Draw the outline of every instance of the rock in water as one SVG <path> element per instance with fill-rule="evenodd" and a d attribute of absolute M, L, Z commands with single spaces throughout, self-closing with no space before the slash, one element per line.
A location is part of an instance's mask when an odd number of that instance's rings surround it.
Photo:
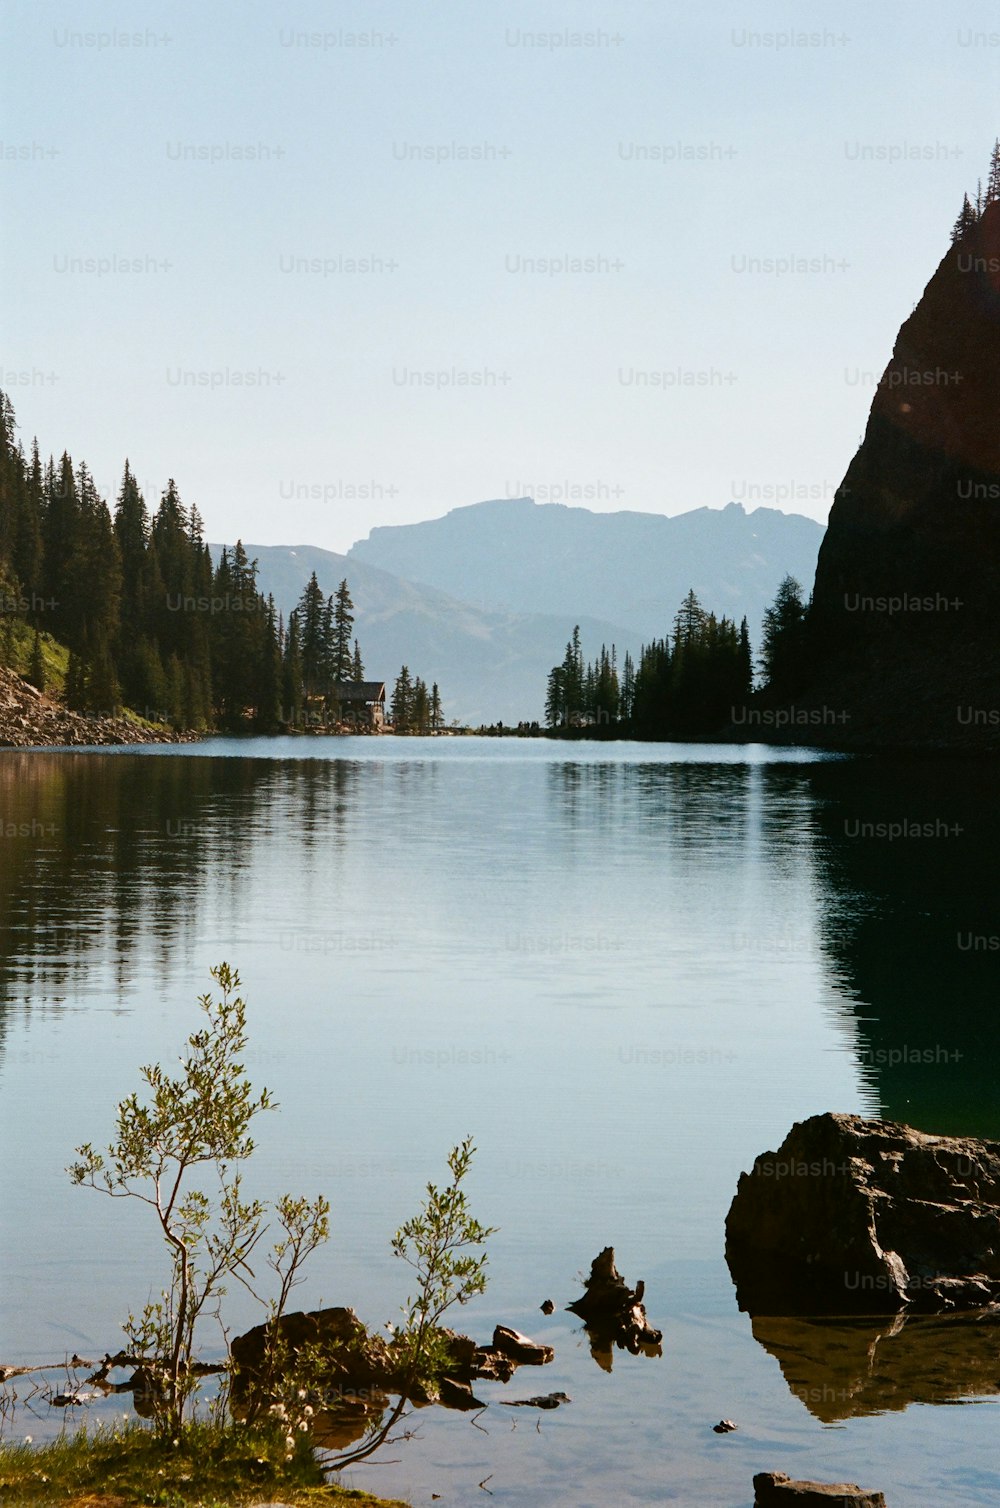
<path fill-rule="evenodd" d="M 998 708 L 1000 589 L 1000 201 L 994 201 L 945 256 L 898 335 L 891 359 L 877 386 L 864 438 L 836 494 L 817 565 L 812 612 L 813 641 L 803 697 L 793 693 L 791 701 L 828 709 L 830 724 L 810 727 L 809 740 L 866 746 L 1000 747 Z"/>
<path fill-rule="evenodd" d="M 726 1222 L 726 1254 L 741 1309 L 763 1315 L 929 1312 L 982 1308 L 1000 1300 L 1000 1143 L 930 1135 L 904 1125 L 827 1112 L 794 1125 L 778 1150 L 759 1155 L 750 1174 L 742 1174 Z"/>
<path fill-rule="evenodd" d="M 661 1355 L 662 1332 L 649 1325 L 643 1301 L 644 1283 L 640 1280 L 633 1291 L 616 1269 L 614 1248 L 606 1247 L 592 1262 L 590 1275 L 584 1282 L 585 1294 L 566 1307 L 584 1320 L 590 1339 L 592 1356 L 604 1370 L 611 1371 L 613 1347 L 652 1356 Z"/>
<path fill-rule="evenodd" d="M 555 1353 L 553 1348 L 533 1341 L 528 1337 L 510 1327 L 496 1325 L 491 1349 L 519 1364 L 543 1365 L 552 1361 Z"/>
<path fill-rule="evenodd" d="M 847 1483 L 831 1484 L 792 1479 L 783 1473 L 759 1473 L 754 1476 L 755 1501 L 754 1508 L 886 1508 L 884 1495 L 880 1492 L 867 1492 L 856 1485 Z"/>

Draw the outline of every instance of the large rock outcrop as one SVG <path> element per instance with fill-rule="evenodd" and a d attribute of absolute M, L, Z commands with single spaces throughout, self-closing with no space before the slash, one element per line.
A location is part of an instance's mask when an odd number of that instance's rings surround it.
<path fill-rule="evenodd" d="M 726 1222 L 726 1255 L 741 1308 L 755 1315 L 939 1312 L 983 1308 L 1000 1300 L 1000 1142 L 930 1135 L 903 1125 L 826 1112 L 794 1125 L 778 1150 L 759 1155 L 750 1174 L 742 1174 Z"/>
<path fill-rule="evenodd" d="M 867 1491 L 852 1483 L 825 1484 L 807 1480 L 793 1479 L 781 1472 L 765 1472 L 754 1475 L 755 1503 L 753 1508 L 886 1508 L 884 1494 Z"/>
<path fill-rule="evenodd" d="M 975 748 L 1000 746 L 1000 485 L 1000 201 L 994 201 L 944 258 L 897 337 L 892 357 L 877 387 L 864 438 L 836 495 L 818 561 L 813 600 L 813 662 L 804 703 L 847 714 L 828 739 L 842 744 Z"/>

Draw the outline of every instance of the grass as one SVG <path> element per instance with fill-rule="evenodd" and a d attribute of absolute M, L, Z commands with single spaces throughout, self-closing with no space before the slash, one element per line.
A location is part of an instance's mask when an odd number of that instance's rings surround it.
<path fill-rule="evenodd" d="M 5 664 L 25 678 L 29 677 L 35 632 L 23 620 L 15 619 L 5 626 L 5 638 L 0 639 L 0 663 Z M 58 702 L 64 696 L 69 657 L 68 648 L 43 631 L 39 637 L 44 668 L 45 694 Z M 168 725 L 161 722 L 153 721 L 128 707 L 122 707 L 120 716 L 140 728 L 160 732 Z"/>
<path fill-rule="evenodd" d="M 43 631 L 39 636 L 45 672 L 45 689 L 48 694 L 61 696 L 64 690 L 69 657 L 67 648 Z M 13 619 L 6 626 L 8 637 L 4 658 L 11 668 L 24 676 L 28 676 L 35 632 L 21 619 Z"/>
<path fill-rule="evenodd" d="M 0 1504 L 40 1508 L 124 1508 L 145 1505 L 168 1508 L 245 1508 L 250 1505 L 278 1502 L 300 1508 L 353 1504 L 357 1508 L 406 1508 L 360 1492 L 324 1483 L 323 1474 L 305 1435 L 298 1438 L 290 1460 L 282 1433 L 196 1422 L 186 1426 L 176 1443 L 135 1422 L 116 1428 L 81 1429 L 44 1445 L 0 1443 Z"/>

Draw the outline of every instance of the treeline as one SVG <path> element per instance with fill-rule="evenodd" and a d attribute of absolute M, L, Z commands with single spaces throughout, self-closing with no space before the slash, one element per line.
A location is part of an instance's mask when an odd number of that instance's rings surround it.
<path fill-rule="evenodd" d="M 27 456 L 16 438 L 14 411 L 8 397 L 0 392 L 0 559 L 6 619 L 21 619 L 35 634 L 31 672 L 40 671 L 39 636 L 46 633 L 69 650 L 64 696 L 70 708 L 102 715 L 116 715 L 124 703 L 148 718 L 191 729 L 249 724 L 265 730 L 279 725 L 282 696 L 282 646 L 275 606 L 257 590 L 256 569 L 239 542 L 213 565 L 197 509 L 185 507 L 171 479 L 151 515 L 127 461 L 113 513 L 99 493 L 85 462 L 75 466 L 68 453 L 43 463 L 36 440 Z"/>
<path fill-rule="evenodd" d="M 970 201 L 968 194 L 964 196 L 962 208 L 952 228 L 951 237 L 952 245 L 961 242 L 978 223 L 988 205 L 1000 199 L 1000 138 L 993 147 L 986 188 L 979 179 L 975 201 Z"/>
<path fill-rule="evenodd" d="M 86 464 L 75 465 L 68 454 L 43 462 L 36 440 L 27 455 L 17 438 L 14 409 L 7 395 L 0 391 L 0 662 L 23 670 L 43 690 L 47 677 L 45 648 L 53 641 L 69 650 L 63 695 L 73 710 L 111 717 L 126 706 L 148 719 L 184 729 L 251 729 L 268 732 L 315 722 L 320 707 L 327 723 L 340 717 L 338 685 L 364 681 L 364 664 L 353 630 L 353 605 L 346 580 L 325 599 L 314 572 L 286 625 L 257 582 L 257 567 L 239 541 L 213 564 L 197 508 L 185 506 L 172 479 L 151 512 L 127 461 L 113 510 L 99 494 Z M 418 681 L 404 690 L 404 721 L 422 727 L 440 713 L 440 698 Z"/>
<path fill-rule="evenodd" d="M 444 723 L 439 687 L 435 682 L 429 690 L 421 677 L 412 678 L 408 667 L 404 665 L 396 679 L 390 706 L 390 714 L 394 732 L 399 733 L 425 735 L 438 732 Z"/>
<path fill-rule="evenodd" d="M 594 662 L 584 661 L 578 628 L 574 629 L 561 663 L 549 672 L 545 709 L 548 728 L 604 728 L 621 736 L 658 741 L 711 734 L 725 728 L 754 695 L 754 664 L 746 617 L 737 628 L 734 620 L 707 612 L 691 589 L 675 616 L 672 633 L 642 647 L 637 664 L 627 652 L 619 668 L 616 646 L 603 647 Z M 786 694 L 799 684 L 807 659 L 808 608 L 798 582 L 786 576 L 765 616 L 759 667 L 764 688 Z"/>

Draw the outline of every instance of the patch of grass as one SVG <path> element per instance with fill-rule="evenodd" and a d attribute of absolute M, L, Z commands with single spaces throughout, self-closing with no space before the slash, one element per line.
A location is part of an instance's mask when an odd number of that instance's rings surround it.
<path fill-rule="evenodd" d="M 281 1432 L 194 1422 L 172 1441 L 137 1423 L 89 1431 L 86 1427 L 46 1444 L 0 1444 L 0 1504 L 50 1508 L 130 1508 L 151 1504 L 158 1508 L 242 1508 L 275 1501 L 305 1508 L 351 1503 L 360 1508 L 406 1508 L 365 1494 L 324 1483 L 322 1471 L 305 1434 L 298 1437 L 290 1453 Z"/>
<path fill-rule="evenodd" d="M 46 692 L 58 698 L 64 690 L 69 657 L 69 650 L 47 633 L 43 632 L 39 635 L 45 672 Z M 4 658 L 15 671 L 24 676 L 29 673 L 35 631 L 21 619 L 14 619 L 7 625 L 8 645 Z"/>

